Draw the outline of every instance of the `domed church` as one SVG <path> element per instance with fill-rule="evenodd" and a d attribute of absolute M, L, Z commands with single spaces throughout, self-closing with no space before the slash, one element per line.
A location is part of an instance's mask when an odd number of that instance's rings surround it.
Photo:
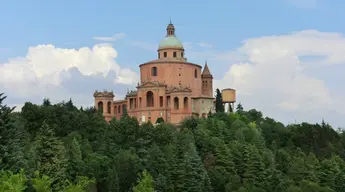
<path fill-rule="evenodd" d="M 131 116 L 136 117 L 140 123 L 149 122 L 156 123 L 157 119 L 161 117 L 166 122 L 174 124 L 179 124 L 185 118 L 190 116 L 207 117 L 207 114 L 214 111 L 213 84 L 213 77 L 206 63 L 204 67 L 186 60 L 184 48 L 182 42 L 176 37 L 174 25 L 170 22 L 166 29 L 166 37 L 159 43 L 157 59 L 140 64 L 140 82 L 137 86 L 135 91 L 129 91 L 123 100 L 114 100 L 114 93 L 106 91 L 101 92 L 95 91 L 94 95 L 95 101 L 95 109 L 103 111 L 104 118 L 108 121 L 115 117 L 119 119 L 125 111 Z"/>

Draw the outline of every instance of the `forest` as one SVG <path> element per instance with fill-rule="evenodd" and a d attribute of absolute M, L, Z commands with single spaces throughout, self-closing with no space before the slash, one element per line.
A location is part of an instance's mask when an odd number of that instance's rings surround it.
<path fill-rule="evenodd" d="M 72 192 L 214 192 L 345 192 L 345 133 L 340 129 L 335 129 L 323 120 L 316 124 L 306 123 L 285 125 L 274 119 L 265 116 L 256 109 L 245 110 L 241 104 L 237 105 L 235 112 L 225 113 L 216 105 L 217 111 L 208 118 L 186 118 L 179 127 L 163 122 L 157 124 L 147 123 L 140 125 L 137 119 L 124 114 L 120 119 L 113 119 L 107 124 L 101 113 L 92 108 L 76 108 L 71 100 L 53 104 L 47 98 L 39 105 L 26 102 L 19 113 L 6 105 L 6 95 L 0 93 L 0 192 L 18 192 L 27 191 L 48 192 L 53 191 Z"/>

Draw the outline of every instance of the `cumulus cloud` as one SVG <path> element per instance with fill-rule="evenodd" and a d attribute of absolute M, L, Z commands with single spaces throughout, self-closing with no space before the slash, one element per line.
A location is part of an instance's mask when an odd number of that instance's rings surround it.
<path fill-rule="evenodd" d="M 107 37 L 105 36 L 99 37 L 101 36 L 95 37 L 93 37 L 94 40 L 103 41 L 109 41 L 107 42 L 112 41 L 116 41 L 116 40 L 124 38 L 126 35 L 125 33 L 117 33 L 112 36 Z"/>
<path fill-rule="evenodd" d="M 340 83 L 332 89 L 325 84 L 333 78 L 327 79 L 318 78 L 325 73 L 330 73 L 329 66 L 333 66 L 337 69 L 345 70 L 345 39 L 342 34 L 334 33 L 325 33 L 314 30 L 307 30 L 286 35 L 255 38 L 244 41 L 243 46 L 228 54 L 238 58 L 242 58 L 243 62 L 234 63 L 231 65 L 223 78 L 215 81 L 215 86 L 221 88 L 232 87 L 237 89 L 238 97 L 240 101 L 250 108 L 257 108 L 264 111 L 268 115 L 282 119 L 286 122 L 299 121 L 307 121 L 318 122 L 323 118 L 327 119 L 340 126 L 345 126 L 344 122 L 341 122 L 341 118 L 345 113 L 345 99 L 344 84 Z M 220 54 L 222 59 L 227 58 L 224 54 Z M 345 81 L 345 76 L 340 80 Z M 307 57 L 312 59 L 304 59 Z"/>
<path fill-rule="evenodd" d="M 71 97 L 81 104 L 92 104 L 92 92 L 96 89 L 108 89 L 114 87 L 118 89 L 125 89 L 134 85 L 138 80 L 138 75 L 133 71 L 127 68 L 122 68 L 115 60 L 118 55 L 115 49 L 109 44 L 95 44 L 92 48 L 84 47 L 77 49 L 70 49 L 58 48 L 49 44 L 29 47 L 26 57 L 21 57 L 9 59 L 6 63 L 0 65 L 0 90 L 4 90 L 5 94 L 9 96 L 11 103 L 18 103 L 27 101 L 40 102 L 42 98 L 47 97 L 57 101 L 65 100 Z"/>

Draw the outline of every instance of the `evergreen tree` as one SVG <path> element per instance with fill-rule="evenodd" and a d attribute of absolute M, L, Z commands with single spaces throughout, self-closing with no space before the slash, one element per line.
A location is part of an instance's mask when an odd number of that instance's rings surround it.
<path fill-rule="evenodd" d="M 243 107 L 241 103 L 239 103 L 236 108 L 236 113 L 240 115 L 243 115 L 244 113 L 244 111 Z"/>
<path fill-rule="evenodd" d="M 114 165 L 110 167 L 107 172 L 106 183 L 107 187 L 107 191 L 115 192 L 119 192 L 119 180 L 117 170 L 116 171 L 116 166 Z"/>
<path fill-rule="evenodd" d="M 142 175 L 139 174 L 139 178 L 136 185 L 133 188 L 133 192 L 153 192 L 155 191 L 153 187 L 153 179 L 149 172 L 146 171 L 148 170 L 144 170 L 142 173 Z"/>
<path fill-rule="evenodd" d="M 42 175 L 38 172 L 40 171 L 36 171 L 35 173 L 35 177 L 31 179 L 32 185 L 32 186 L 36 192 L 50 192 L 52 191 L 51 187 L 53 180 L 46 175 Z"/>
<path fill-rule="evenodd" d="M 44 121 L 43 124 L 37 136 L 36 141 L 36 145 L 38 160 L 38 168 L 39 172 L 50 177 L 52 180 L 53 188 L 58 190 L 63 186 L 66 178 L 66 167 L 67 165 L 66 152 L 62 142 L 56 137 L 52 128 Z"/>
<path fill-rule="evenodd" d="M 222 96 L 220 91 L 217 87 L 216 92 L 215 99 L 216 97 L 215 108 L 216 112 L 224 112 L 224 106 L 222 102 Z"/>
<path fill-rule="evenodd" d="M 14 171 L 18 171 L 25 166 L 26 162 L 24 156 L 25 145 L 27 144 L 27 139 L 28 135 L 22 126 L 14 121 L 10 116 L 11 112 L 16 108 L 14 107 L 9 107 L 2 102 L 7 98 L 0 92 L 0 163 L 0 168 L 9 170 Z"/>
<path fill-rule="evenodd" d="M 194 147 L 190 143 L 188 147 L 186 150 L 187 150 L 183 156 L 180 169 L 183 171 L 181 173 L 180 171 L 179 180 L 176 182 L 179 182 L 175 189 L 176 192 L 190 192 L 201 191 L 199 192 L 206 191 L 211 191 L 210 181 L 207 173 L 203 166 L 199 156 L 197 154 Z"/>
<path fill-rule="evenodd" d="M 22 192 L 26 190 L 27 188 L 26 181 L 27 183 L 27 178 L 23 170 L 19 171 L 21 172 L 15 174 L 12 172 L 8 171 L 4 171 L 0 172 L 0 191 L 5 192 Z"/>
<path fill-rule="evenodd" d="M 164 123 L 164 119 L 161 117 L 159 117 L 158 119 L 157 117 L 156 124 L 163 123 Z"/>
<path fill-rule="evenodd" d="M 68 154 L 68 163 L 66 169 L 66 171 L 70 181 L 74 182 L 77 177 L 78 175 L 79 177 L 82 171 L 82 167 L 84 166 L 82 158 L 82 154 L 79 143 L 75 137 L 74 136 L 70 144 L 67 152 Z"/>
<path fill-rule="evenodd" d="M 65 103 L 65 107 L 66 106 L 68 110 L 72 110 L 76 109 L 76 108 L 73 103 L 71 97 L 68 102 Z"/>
<path fill-rule="evenodd" d="M 44 98 L 43 102 L 43 106 L 51 106 L 51 103 L 49 99 L 48 98 Z"/>

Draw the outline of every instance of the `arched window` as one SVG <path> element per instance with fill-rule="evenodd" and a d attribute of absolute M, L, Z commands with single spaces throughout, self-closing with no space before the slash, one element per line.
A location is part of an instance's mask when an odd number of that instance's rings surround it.
<path fill-rule="evenodd" d="M 121 105 L 119 105 L 118 108 L 118 114 L 122 113 L 121 112 Z"/>
<path fill-rule="evenodd" d="M 123 104 L 122 107 L 122 113 L 124 113 L 126 109 L 126 104 Z"/>
<path fill-rule="evenodd" d="M 195 69 L 194 74 L 195 78 L 197 78 L 197 69 Z"/>
<path fill-rule="evenodd" d="M 103 114 L 103 103 L 104 102 L 100 101 L 98 103 L 98 110 L 102 112 Z"/>
<path fill-rule="evenodd" d="M 157 67 L 152 67 L 151 72 L 152 77 L 153 76 L 157 76 Z"/>
<path fill-rule="evenodd" d="M 206 113 L 202 113 L 202 118 L 206 118 L 207 116 L 207 114 Z"/>
<path fill-rule="evenodd" d="M 117 114 L 117 106 L 115 106 L 114 109 L 114 114 Z"/>
<path fill-rule="evenodd" d="M 174 99 L 174 109 L 177 109 L 175 110 L 179 109 L 179 99 L 180 98 L 176 97 Z"/>
<path fill-rule="evenodd" d="M 153 107 L 154 105 L 154 95 L 152 91 L 148 91 L 146 94 L 146 101 L 147 107 Z"/>
<path fill-rule="evenodd" d="M 110 115 L 111 111 L 111 104 L 110 100 L 107 104 L 107 111 Z"/>
<path fill-rule="evenodd" d="M 187 109 L 188 107 L 188 97 L 184 97 L 184 109 Z"/>

